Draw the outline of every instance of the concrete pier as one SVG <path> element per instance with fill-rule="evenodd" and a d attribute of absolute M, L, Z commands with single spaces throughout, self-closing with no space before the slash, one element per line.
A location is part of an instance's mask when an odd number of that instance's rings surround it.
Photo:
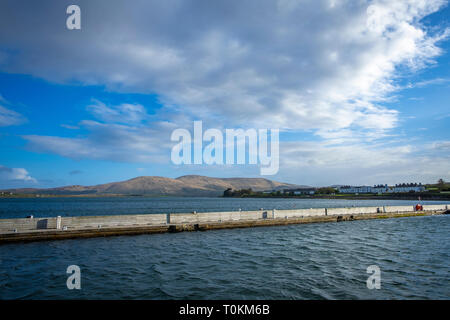
<path fill-rule="evenodd" d="M 8 219 L 0 219 L 0 244 L 21 241 L 55 240 L 60 239 L 98 237 L 120 235 L 131 235 L 157 233 L 191 231 L 202 231 L 218 229 L 238 228 L 324 222 L 335 222 L 359 220 L 442 214 L 448 212 L 450 205 L 423 205 L 423 211 L 415 211 L 413 206 L 352 207 L 348 208 L 323 208 L 288 210 L 267 210 L 195 213 L 176 213 L 132 215 L 91 216 L 38 218 Z"/>

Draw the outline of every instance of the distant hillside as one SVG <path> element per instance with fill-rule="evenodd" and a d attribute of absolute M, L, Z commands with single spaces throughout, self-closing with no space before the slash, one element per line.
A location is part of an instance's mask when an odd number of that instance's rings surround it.
<path fill-rule="evenodd" d="M 262 178 L 217 178 L 195 175 L 188 175 L 174 179 L 155 176 L 144 176 L 131 179 L 126 181 L 90 186 L 69 186 L 46 189 L 20 189 L 2 190 L 10 192 L 25 194 L 42 194 L 65 195 L 80 195 L 84 194 L 95 195 L 95 194 L 102 195 L 108 194 L 115 195 L 150 195 L 159 196 L 163 195 L 180 196 L 215 196 L 222 195 L 224 190 L 228 188 L 237 189 L 246 189 L 250 188 L 255 191 L 276 190 L 291 188 L 302 187 L 296 185 L 278 182 Z"/>

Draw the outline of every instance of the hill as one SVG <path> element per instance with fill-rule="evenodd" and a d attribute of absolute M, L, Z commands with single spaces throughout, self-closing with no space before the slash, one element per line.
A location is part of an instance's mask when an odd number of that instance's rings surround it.
<path fill-rule="evenodd" d="M 116 182 L 91 186 L 81 186 L 77 185 L 46 189 L 11 189 L 2 191 L 24 194 L 41 194 L 64 195 L 135 195 L 170 196 L 218 196 L 223 194 L 223 191 L 229 188 L 236 189 L 246 189 L 250 188 L 255 191 L 277 190 L 300 187 L 296 185 L 274 181 L 262 178 L 218 178 L 195 175 L 187 175 L 175 179 L 156 176 L 143 176 L 120 182 Z"/>

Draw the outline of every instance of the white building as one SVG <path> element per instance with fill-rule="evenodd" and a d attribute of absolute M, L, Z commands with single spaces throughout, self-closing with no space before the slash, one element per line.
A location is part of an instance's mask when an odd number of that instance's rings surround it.
<path fill-rule="evenodd" d="M 414 184 L 410 183 L 412 184 L 399 184 L 390 188 L 388 191 L 390 193 L 399 193 L 418 192 L 424 192 L 425 190 L 425 188 L 421 183 L 417 184 L 416 183 Z"/>
<path fill-rule="evenodd" d="M 425 188 L 420 182 L 419 184 L 415 183 L 414 184 L 401 184 L 394 186 L 388 186 L 387 184 L 383 185 L 367 186 L 340 186 L 337 188 L 340 193 L 359 194 L 363 194 L 372 193 L 376 194 L 381 193 L 397 193 L 420 192 L 425 192 Z"/>

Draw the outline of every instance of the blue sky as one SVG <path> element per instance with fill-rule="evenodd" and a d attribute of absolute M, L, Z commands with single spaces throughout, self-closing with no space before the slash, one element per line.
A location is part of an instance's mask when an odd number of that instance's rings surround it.
<path fill-rule="evenodd" d="M 202 120 L 206 128 L 280 128 L 280 171 L 275 175 L 264 178 L 306 185 L 365 184 L 412 182 L 434 182 L 439 178 L 450 179 L 450 72 L 450 10 L 447 1 L 353 1 L 319 1 L 251 1 L 235 2 L 169 1 L 165 4 L 157 1 L 137 1 L 132 7 L 124 1 L 104 2 L 75 1 L 81 8 L 82 30 L 67 30 L 65 8 L 72 3 L 45 1 L 39 3 L 3 1 L 0 6 L 0 188 L 25 187 L 50 187 L 75 184 L 90 185 L 122 180 L 144 175 L 175 177 L 187 174 L 196 174 L 220 177 L 261 177 L 257 165 L 210 166 L 206 165 L 174 165 L 170 160 L 170 133 L 177 128 L 192 130 L 194 120 Z"/>

